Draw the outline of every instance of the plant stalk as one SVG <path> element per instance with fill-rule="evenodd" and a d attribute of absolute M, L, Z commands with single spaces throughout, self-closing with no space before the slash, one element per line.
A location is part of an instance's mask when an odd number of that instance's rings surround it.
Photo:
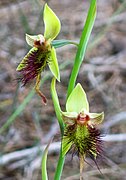
<path fill-rule="evenodd" d="M 68 98 L 74 88 L 79 70 L 84 58 L 87 46 L 87 44 L 89 40 L 90 35 L 93 27 L 96 16 L 96 6 L 97 0 L 92 0 L 90 4 L 90 6 L 86 20 L 86 22 L 84 26 L 80 40 L 77 51 L 76 56 L 74 62 L 74 64 L 70 78 L 69 85 L 68 84 L 67 98 Z"/>

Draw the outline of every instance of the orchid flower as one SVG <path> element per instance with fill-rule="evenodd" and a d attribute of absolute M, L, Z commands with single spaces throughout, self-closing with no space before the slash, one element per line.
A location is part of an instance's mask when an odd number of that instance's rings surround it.
<path fill-rule="evenodd" d="M 71 148 L 74 149 L 75 154 L 77 153 L 83 163 L 83 161 L 85 156 L 88 155 L 95 158 L 99 155 L 102 150 L 101 144 L 102 144 L 101 136 L 100 135 L 100 131 L 95 127 L 103 121 L 104 117 L 104 113 L 90 113 L 89 110 L 89 105 L 86 94 L 81 85 L 79 84 L 78 83 L 68 98 L 66 104 L 66 112 L 61 112 L 62 116 L 62 118 L 65 124 L 64 135 L 62 141 L 62 155 L 65 156 L 65 155 Z"/>
<path fill-rule="evenodd" d="M 34 79 L 36 79 L 36 83 L 35 88 L 36 92 L 42 97 L 44 103 L 46 104 L 46 98 L 40 90 L 40 85 L 41 73 L 45 68 L 47 65 L 47 63 L 54 77 L 59 81 L 60 81 L 60 77 L 58 64 L 56 54 L 55 48 L 51 46 L 51 42 L 56 38 L 60 31 L 61 26 L 60 22 L 58 18 L 55 14 L 49 7 L 47 4 L 45 4 L 44 9 L 44 17 L 43 17 L 45 28 L 44 37 L 42 34 L 36 35 L 30 35 L 26 34 L 26 41 L 28 44 L 28 45 L 32 47 L 31 49 L 23 59 L 19 65 L 18 64 L 17 70 L 21 75 L 20 79 L 24 87 L 27 83 Z"/>

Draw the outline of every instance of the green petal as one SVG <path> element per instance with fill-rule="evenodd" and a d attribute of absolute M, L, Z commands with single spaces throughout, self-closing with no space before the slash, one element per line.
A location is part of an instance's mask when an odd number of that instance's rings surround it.
<path fill-rule="evenodd" d="M 51 71 L 55 78 L 59 81 L 60 81 L 60 75 L 59 70 L 58 63 L 56 55 L 56 52 L 54 47 L 52 47 L 51 53 L 51 57 L 49 58 L 51 58 L 49 63 L 48 64 Z"/>
<path fill-rule="evenodd" d="M 89 112 L 89 105 L 86 94 L 81 85 L 78 83 L 68 98 L 66 105 L 66 108 L 67 112 L 75 112 L 80 113 L 82 109 L 87 109 L 85 110 Z"/>
<path fill-rule="evenodd" d="M 28 44 L 29 45 L 33 47 L 34 46 L 34 42 L 35 40 L 38 41 L 40 40 L 41 43 L 45 41 L 45 40 L 44 36 L 40 34 L 38 35 L 30 35 L 26 34 L 26 41 Z"/>
<path fill-rule="evenodd" d="M 25 62 L 30 54 L 38 50 L 37 49 L 36 47 L 33 47 L 22 60 L 20 64 L 18 66 L 16 70 L 17 71 L 18 71 L 22 70 L 25 66 Z"/>
<path fill-rule="evenodd" d="M 46 40 L 51 39 L 51 40 L 55 39 L 55 37 L 59 34 L 61 26 L 60 22 L 58 18 L 55 14 L 49 7 L 46 3 L 45 5 L 44 10 L 44 21 L 45 27 L 44 38 L 45 36 Z"/>
<path fill-rule="evenodd" d="M 74 142 L 70 141 L 70 139 L 66 137 L 63 137 L 62 144 L 62 156 L 64 157 L 66 154 L 70 149 L 73 143 Z"/>
<path fill-rule="evenodd" d="M 77 118 L 78 114 L 75 112 L 61 112 L 63 121 L 67 124 L 69 125 L 73 125 L 75 122 Z"/>
<path fill-rule="evenodd" d="M 90 119 L 89 123 L 94 124 L 92 125 L 96 125 L 102 123 L 102 122 L 104 118 L 104 112 L 100 113 L 89 113 Z"/>

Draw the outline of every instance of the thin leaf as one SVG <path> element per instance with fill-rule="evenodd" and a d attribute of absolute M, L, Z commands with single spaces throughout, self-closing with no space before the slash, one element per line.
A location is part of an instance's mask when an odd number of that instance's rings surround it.
<path fill-rule="evenodd" d="M 42 180 L 48 180 L 47 169 L 47 157 L 49 145 L 51 144 L 52 140 L 52 138 L 47 145 L 43 153 L 42 160 L 41 168 L 42 170 Z"/>
<path fill-rule="evenodd" d="M 53 42 L 51 43 L 54 48 L 58 48 L 62 47 L 66 45 L 71 45 L 69 44 L 73 45 L 78 46 L 78 43 L 68 40 L 53 40 L 55 41 L 51 41 Z"/>

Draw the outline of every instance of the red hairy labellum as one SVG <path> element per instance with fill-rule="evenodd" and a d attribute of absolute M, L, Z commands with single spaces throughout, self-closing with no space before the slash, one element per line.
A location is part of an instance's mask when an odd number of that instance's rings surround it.
<path fill-rule="evenodd" d="M 24 87 L 28 82 L 29 82 L 34 79 L 35 79 L 40 73 L 41 75 L 42 69 L 43 71 L 46 66 L 48 62 L 48 53 L 43 53 L 41 49 L 37 48 L 36 49 L 32 51 L 25 57 L 24 66 L 21 70 L 18 71 L 22 74 L 21 75 L 20 79 Z"/>

